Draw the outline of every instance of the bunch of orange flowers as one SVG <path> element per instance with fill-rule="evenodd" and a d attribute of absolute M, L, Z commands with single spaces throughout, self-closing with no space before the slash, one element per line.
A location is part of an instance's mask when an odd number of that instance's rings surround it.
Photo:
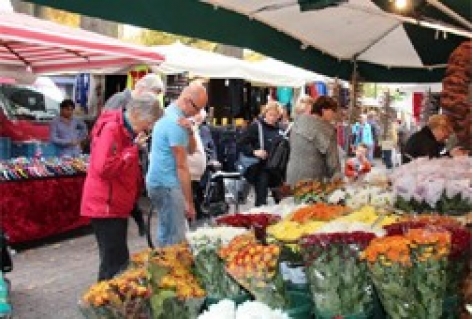
<path fill-rule="evenodd" d="M 440 318 L 442 311 L 441 305 L 447 285 L 448 256 L 450 252 L 451 238 L 450 232 L 444 230 L 429 228 L 412 228 L 401 234 L 374 239 L 360 256 L 367 261 L 373 282 L 378 292 L 385 309 L 390 317 L 397 318 Z M 433 267 L 434 262 L 437 266 Z"/>
<path fill-rule="evenodd" d="M 157 287 L 175 291 L 178 298 L 184 300 L 184 299 L 204 297 L 206 293 L 200 286 L 196 278 L 191 271 L 191 267 L 193 263 L 193 258 L 190 248 L 185 244 L 180 244 L 158 249 L 152 252 L 149 261 L 152 267 L 153 266 L 161 267 L 167 270 L 167 274 L 160 278 Z"/>
<path fill-rule="evenodd" d="M 234 238 L 228 245 L 221 248 L 219 252 L 220 257 L 224 259 L 226 263 L 226 270 L 237 282 L 254 295 L 257 300 L 274 307 L 283 307 L 286 302 L 284 295 L 275 284 L 278 274 L 278 261 L 280 254 L 280 247 L 277 245 L 260 245 L 253 234 L 244 234 Z"/>
<path fill-rule="evenodd" d="M 308 221 L 329 221 L 340 217 L 348 212 L 347 208 L 345 206 L 337 205 L 331 205 L 319 202 L 308 206 L 302 207 L 295 211 L 291 216 L 291 220 L 300 223 L 304 223 Z"/>
<path fill-rule="evenodd" d="M 110 307 L 110 310 L 125 314 L 130 308 L 130 303 L 140 303 L 151 297 L 151 287 L 148 285 L 146 277 L 147 275 L 145 269 L 130 269 L 120 275 L 108 281 L 102 281 L 93 285 L 83 296 L 83 300 L 86 305 L 94 307 Z"/>

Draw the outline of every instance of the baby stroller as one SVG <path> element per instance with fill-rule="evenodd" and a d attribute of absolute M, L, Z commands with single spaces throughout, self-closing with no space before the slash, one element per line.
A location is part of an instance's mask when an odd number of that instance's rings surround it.
<path fill-rule="evenodd" d="M 222 171 L 222 165 L 216 161 L 210 161 L 206 168 L 209 172 L 209 175 L 207 179 L 204 191 L 204 198 L 200 208 L 203 213 L 210 217 L 217 216 L 227 213 L 230 208 L 230 204 L 226 201 L 230 197 L 235 199 L 233 201 L 235 205 L 234 209 L 237 213 L 239 209 L 239 201 L 236 194 L 229 194 L 228 190 L 226 187 L 225 180 L 232 180 L 235 182 L 240 181 L 242 177 L 239 172 L 226 172 Z"/>

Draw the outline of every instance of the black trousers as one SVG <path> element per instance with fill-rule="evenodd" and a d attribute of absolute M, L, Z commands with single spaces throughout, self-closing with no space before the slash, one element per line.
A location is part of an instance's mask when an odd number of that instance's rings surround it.
<path fill-rule="evenodd" d="M 256 174 L 254 181 L 255 195 L 255 207 L 267 205 L 268 192 L 270 188 L 275 202 L 278 203 L 280 202 L 280 198 L 278 193 L 276 190 L 272 189 L 281 185 L 281 177 L 275 176 L 263 168 Z"/>
<path fill-rule="evenodd" d="M 127 244 L 127 238 L 128 218 L 91 218 L 91 222 L 96 238 L 98 244 L 100 263 L 99 268 L 98 281 L 106 280 L 110 279 L 120 272 L 127 268 L 129 261 L 129 252 Z"/>
<path fill-rule="evenodd" d="M 137 201 L 134 205 L 134 206 L 130 214 L 136 223 L 139 230 L 139 232 L 145 231 L 145 223 L 142 211 L 140 209 Z"/>

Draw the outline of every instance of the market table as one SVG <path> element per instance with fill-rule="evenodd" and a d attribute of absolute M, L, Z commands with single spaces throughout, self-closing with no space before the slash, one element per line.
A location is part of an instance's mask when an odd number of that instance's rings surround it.
<path fill-rule="evenodd" d="M 9 181 L 0 183 L 0 225 L 8 235 L 11 243 L 17 243 L 35 240 L 62 233 L 89 224 L 89 219 L 80 216 L 80 205 L 85 174 L 70 176 L 64 176 L 36 179 Z"/>

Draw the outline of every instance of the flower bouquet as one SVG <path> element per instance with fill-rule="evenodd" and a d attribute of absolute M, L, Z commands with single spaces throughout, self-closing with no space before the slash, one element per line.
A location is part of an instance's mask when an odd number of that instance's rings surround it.
<path fill-rule="evenodd" d="M 326 182 L 326 183 L 315 180 L 303 180 L 296 183 L 293 190 L 293 194 L 295 202 L 300 203 L 306 203 L 327 202 L 327 196 L 343 185 L 342 180 L 332 181 L 334 182 Z"/>
<path fill-rule="evenodd" d="M 264 303 L 273 308 L 285 308 L 288 303 L 286 298 L 283 280 L 279 272 L 278 265 L 278 260 L 280 253 L 280 248 L 276 245 L 272 245 L 264 246 L 258 243 L 253 235 L 243 235 L 237 237 L 227 246 L 221 248 L 219 254 L 226 262 L 226 269 L 228 273 L 254 296 L 256 300 Z"/>
<path fill-rule="evenodd" d="M 463 282 L 468 274 L 472 251 L 471 242 L 472 244 L 472 233 L 464 227 L 452 217 L 432 215 L 422 215 L 408 218 L 403 221 L 385 227 L 389 235 L 403 235 L 411 229 L 422 228 L 427 228 L 431 230 L 446 231 L 450 233 L 451 243 L 451 249 L 448 257 L 447 276 L 447 285 L 445 295 L 445 303 L 452 303 L 457 304 L 462 298 L 461 294 Z M 458 309 L 449 309 L 450 314 L 446 313 L 442 318 L 457 318 L 456 313 L 459 313 Z"/>
<path fill-rule="evenodd" d="M 299 240 L 306 266 L 309 283 L 318 318 L 331 318 L 339 316 L 362 315 L 368 318 L 372 315 L 374 300 L 374 293 L 366 264 L 359 259 L 359 255 L 375 236 L 373 233 L 359 232 L 345 233 L 341 231 L 336 233 L 325 233 L 306 236 Z"/>
<path fill-rule="evenodd" d="M 446 287 L 446 272 L 450 241 L 450 233 L 443 231 L 433 231 L 426 229 L 409 229 L 406 234 L 374 239 L 363 253 L 362 258 L 367 260 L 371 276 L 385 310 L 391 318 L 409 318 L 432 319 L 441 318 L 442 312 L 442 303 Z"/>
<path fill-rule="evenodd" d="M 102 281 L 93 285 L 89 289 L 84 295 L 79 305 L 80 310 L 85 317 L 89 319 L 93 319 L 140 318 L 144 319 L 149 318 L 149 299 L 152 293 L 151 287 L 148 282 L 145 269 L 129 269 L 120 275 L 108 281 Z"/>
<path fill-rule="evenodd" d="M 193 258 L 190 250 L 188 246 L 184 244 L 180 244 L 158 249 L 151 252 L 148 260 L 147 267 L 150 281 L 153 291 L 150 301 L 154 319 L 177 318 L 196 318 L 204 301 L 205 293 L 192 273 L 191 269 L 193 262 Z"/>
<path fill-rule="evenodd" d="M 208 297 L 216 299 L 232 298 L 243 295 L 244 291 L 240 286 L 225 270 L 225 262 L 218 256 L 218 251 L 222 245 L 226 245 L 235 237 L 249 231 L 244 228 L 239 228 L 233 227 L 221 226 L 213 228 L 206 227 L 200 228 L 195 231 L 186 234 L 187 239 L 192 249 L 194 257 L 194 271 L 200 283 L 206 289 Z"/>

